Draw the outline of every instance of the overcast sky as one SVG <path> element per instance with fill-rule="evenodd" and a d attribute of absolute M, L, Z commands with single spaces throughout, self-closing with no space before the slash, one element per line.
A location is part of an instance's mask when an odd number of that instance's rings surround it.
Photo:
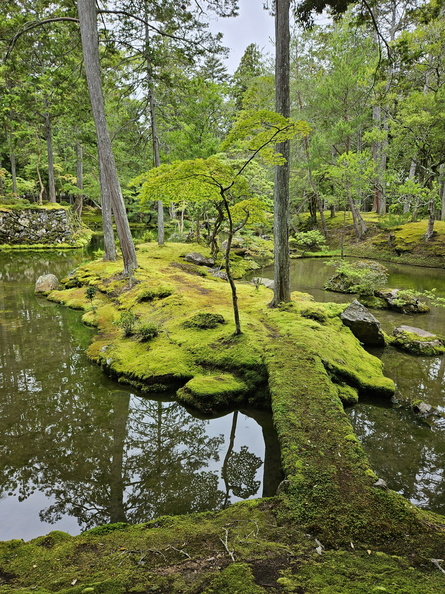
<path fill-rule="evenodd" d="M 263 0 L 239 0 L 240 7 L 239 16 L 234 18 L 212 18 L 211 27 L 213 31 L 221 31 L 224 35 L 223 44 L 230 49 L 230 54 L 226 64 L 230 72 L 234 72 L 238 66 L 241 58 L 247 46 L 252 43 L 256 43 L 262 51 L 273 53 L 274 23 L 274 19 L 267 11 L 263 9 Z"/>

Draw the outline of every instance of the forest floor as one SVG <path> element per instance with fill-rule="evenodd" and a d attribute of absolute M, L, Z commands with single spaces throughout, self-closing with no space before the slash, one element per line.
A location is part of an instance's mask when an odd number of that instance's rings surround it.
<path fill-rule="evenodd" d="M 343 242 L 345 255 L 413 265 L 440 268 L 445 267 L 445 221 L 435 221 L 433 237 L 429 240 L 424 239 L 429 224 L 427 219 L 411 222 L 403 215 L 389 215 L 378 216 L 374 213 L 361 213 L 368 229 L 364 236 L 358 241 L 356 237 L 351 212 L 339 212 L 332 219 L 327 215 L 326 220 L 329 236 L 329 245 L 333 248 L 339 249 Z M 307 226 L 309 220 L 305 217 L 302 221 L 302 227 Z M 318 229 L 320 225 L 318 220 Z"/>
<path fill-rule="evenodd" d="M 208 416 L 245 405 L 271 409 L 280 442 L 285 479 L 276 497 L 239 503 L 219 512 L 160 518 L 137 526 L 122 524 L 106 525 L 74 537 L 57 531 L 25 543 L 19 540 L 0 543 L 0 592 L 143 592 L 240 593 L 281 592 L 359 594 L 363 592 L 436 593 L 445 589 L 445 575 L 438 560 L 445 558 L 445 518 L 416 508 L 395 492 L 375 486 L 376 479 L 342 405 L 356 401 L 360 392 L 391 398 L 394 388 L 391 380 L 384 377 L 380 360 L 367 353 L 338 317 L 345 305 L 314 303 L 308 295 L 292 293 L 292 302 L 280 308 L 267 307 L 272 295 L 265 287 L 238 283 L 242 334 L 235 337 L 229 285 L 182 258 L 186 252 L 203 251 L 201 246 L 173 244 L 163 247 L 151 243 L 138 245 L 139 267 L 131 280 L 121 276 L 122 262 L 95 261 L 79 268 L 64 282 L 66 289 L 50 293 L 50 299 L 84 311 L 83 321 L 98 328 L 88 351 L 89 357 L 115 378 L 147 392 L 175 386 L 178 401 Z"/>

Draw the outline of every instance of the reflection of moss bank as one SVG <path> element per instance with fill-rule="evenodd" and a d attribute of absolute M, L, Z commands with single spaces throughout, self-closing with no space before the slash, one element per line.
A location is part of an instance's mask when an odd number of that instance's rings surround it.
<path fill-rule="evenodd" d="M 155 521 L 144 527 L 135 527 L 96 536 L 79 536 L 55 549 L 19 544 L 13 552 L 4 545 L 2 554 L 23 559 L 25 570 L 7 569 L 20 576 L 21 584 L 48 584 L 47 572 L 31 572 L 29 558 L 51 559 L 57 591 L 64 591 L 75 577 L 79 582 L 70 591 L 93 587 L 102 592 L 150 591 L 148 584 L 164 592 L 245 592 L 278 591 L 277 578 L 285 591 L 319 592 L 330 584 L 337 567 L 342 576 L 342 592 L 369 592 L 376 583 L 392 592 L 408 583 L 414 592 L 422 577 L 422 592 L 436 592 L 445 587 L 445 576 L 428 560 L 445 557 L 444 520 L 439 516 L 419 511 L 398 495 L 372 486 L 376 480 L 342 406 L 341 397 L 351 402 L 358 390 L 390 395 L 393 390 L 392 382 L 382 375 L 380 360 L 370 356 L 337 317 L 343 305 L 313 303 L 297 293 L 285 308 L 271 310 L 266 306 L 271 296 L 267 289 L 238 285 L 244 335 L 234 338 L 229 286 L 218 279 L 194 276 L 172 265 L 189 246 L 173 245 L 163 248 L 145 244 L 139 252 L 140 269 L 135 272 L 137 283 L 130 287 L 127 280 L 118 278 L 119 264 L 95 262 L 79 269 L 69 283 L 84 285 L 50 294 L 53 300 L 86 308 L 85 320 L 98 326 L 99 332 L 89 349 L 89 356 L 118 378 L 149 391 L 153 385 L 187 385 L 179 394 L 186 395 L 187 404 L 207 412 L 248 401 L 262 407 L 271 405 L 281 445 L 286 480 L 279 496 L 266 507 L 252 503 L 237 505 L 222 513 Z M 161 326 L 161 333 L 149 342 L 123 336 L 123 331 L 112 322 L 118 318 L 126 302 L 142 323 L 151 320 Z M 183 323 L 199 313 L 219 313 L 228 323 L 207 329 L 188 327 Z M 162 284 L 173 288 L 172 294 L 142 302 L 131 296 Z M 419 561 L 425 562 L 434 574 L 411 570 L 407 578 L 406 567 Z M 343 551 L 317 554 L 315 537 L 328 548 L 345 547 Z M 85 295 L 85 285 L 95 285 L 99 290 L 91 305 Z M 362 568 L 369 556 L 369 576 L 357 575 L 355 568 Z M 405 556 L 399 560 L 374 552 L 378 550 Z M 239 590 L 237 583 L 244 582 L 249 589 Z M 219 382 L 225 389 L 214 391 Z M 363 590 L 356 587 L 363 578 Z"/>

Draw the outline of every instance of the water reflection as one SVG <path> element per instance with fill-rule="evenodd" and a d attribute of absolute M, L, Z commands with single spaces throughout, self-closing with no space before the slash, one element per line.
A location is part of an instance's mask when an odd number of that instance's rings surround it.
<path fill-rule="evenodd" d="M 33 295 L 34 280 L 41 274 L 54 271 L 59 277 L 78 264 L 85 257 L 74 253 L 54 257 L 31 254 L 0 255 L 0 516 L 0 539 L 31 538 L 55 528 L 78 532 L 70 517 L 84 530 L 101 523 L 121 521 L 142 522 L 163 514 L 174 514 L 217 509 L 239 498 L 273 494 L 281 476 L 276 470 L 264 481 L 261 473 L 278 459 L 278 445 L 270 417 L 261 413 L 256 420 L 238 411 L 223 419 L 209 420 L 195 418 L 176 403 L 160 399 L 148 399 L 122 387 L 104 375 L 98 367 L 89 363 L 84 353 L 93 332 L 79 322 L 79 313 L 50 303 Z M 19 527 L 19 516 L 28 515 L 29 521 Z M 37 513 L 44 524 L 35 527 L 34 517 Z"/>
<path fill-rule="evenodd" d="M 385 480 L 390 487 L 418 505 L 445 515 L 445 484 L 444 479 L 445 457 L 445 443 L 443 430 L 420 419 L 407 409 L 390 407 L 390 404 L 384 405 L 363 401 L 347 411 L 355 431 L 370 459 L 371 465 L 376 474 Z"/>
<path fill-rule="evenodd" d="M 445 457 L 445 422 L 435 422 L 431 425 L 415 416 L 409 409 L 409 403 L 419 399 L 429 403 L 445 414 L 445 357 L 418 357 L 390 348 L 369 350 L 383 361 L 385 374 L 394 380 L 398 399 L 404 406 L 361 399 L 359 404 L 347 410 L 357 435 L 369 457 L 372 468 L 386 481 L 391 488 L 401 493 L 414 503 L 445 515 L 445 486 L 444 479 Z M 350 302 L 355 296 L 324 291 L 323 286 L 333 270 L 332 266 L 326 266 L 320 259 L 298 259 L 291 262 L 291 290 L 310 293 L 317 301 Z M 389 269 L 388 286 L 419 291 L 436 289 L 436 294 L 445 298 L 445 270 L 384 263 Z M 432 306 L 431 313 L 419 315 L 405 315 L 387 310 L 373 311 L 387 333 L 391 335 L 394 328 L 403 324 L 422 328 L 431 332 L 441 332 L 445 325 L 445 309 Z M 273 278 L 273 267 L 266 267 L 254 275 Z"/>

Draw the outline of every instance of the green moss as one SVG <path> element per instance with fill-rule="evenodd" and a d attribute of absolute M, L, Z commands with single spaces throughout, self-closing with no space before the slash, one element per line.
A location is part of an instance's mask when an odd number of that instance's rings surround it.
<path fill-rule="evenodd" d="M 188 328 L 209 329 L 215 328 L 219 325 L 225 323 L 225 318 L 221 315 L 208 312 L 209 313 L 200 313 L 196 314 L 184 322 L 184 327 Z"/>
<path fill-rule="evenodd" d="M 161 591 L 204 591 L 215 586 L 222 570 L 234 562 L 223 543 L 232 551 L 236 566 L 247 563 L 250 569 L 234 567 L 234 574 L 252 575 L 258 587 L 254 563 L 275 564 L 278 558 L 286 557 L 285 568 L 293 555 L 301 555 L 302 561 L 313 565 L 313 543 L 309 545 L 304 534 L 314 534 L 327 547 L 350 547 L 351 542 L 422 559 L 441 558 L 445 555 L 444 520 L 419 512 L 395 493 L 374 488 L 375 477 L 343 407 L 342 401 L 353 402 L 360 391 L 391 396 L 395 385 L 383 375 L 381 361 L 366 352 L 338 316 L 344 305 L 314 303 L 302 294 L 292 294 L 293 301 L 281 308 L 269 309 L 270 291 L 241 284 L 237 286 L 243 334 L 235 337 L 229 285 L 216 279 L 192 275 L 178 266 L 185 246 L 144 244 L 138 253 L 140 267 L 131 282 L 119 274 L 122 264 L 97 261 L 77 269 L 70 282 L 80 286 L 55 293 L 60 302 L 80 301 L 89 306 L 84 287 L 97 286 L 94 309 L 85 316 L 99 331 L 88 350 L 89 356 L 120 380 L 146 390 L 174 385 L 182 402 L 213 414 L 256 398 L 257 406 L 271 406 L 280 442 L 287 487 L 272 503 L 273 514 L 254 505 L 238 506 L 215 515 L 194 516 L 192 520 L 163 518 L 138 529 L 130 527 L 100 535 L 100 542 L 106 543 L 106 557 L 99 570 L 90 570 L 101 550 L 98 543 L 93 554 L 85 550 L 77 555 L 90 573 L 79 572 L 79 587 L 94 587 L 110 578 L 119 563 L 119 575 L 125 575 L 127 591 L 149 591 L 137 561 L 144 554 L 144 575 Z M 112 321 L 130 308 L 140 320 L 149 320 L 163 327 L 161 333 L 146 344 L 131 337 L 124 337 Z M 227 322 L 202 331 L 199 327 L 186 327 L 183 323 L 203 313 L 220 314 Z M 173 295 L 141 301 L 143 287 L 174 286 Z M 94 535 L 85 535 L 76 543 L 91 543 Z M 175 567 L 175 571 L 157 571 L 164 566 Z M 199 569 L 186 571 L 187 564 Z M 290 555 L 282 548 L 293 547 Z"/>
<path fill-rule="evenodd" d="M 248 391 L 248 386 L 242 381 L 230 374 L 225 374 L 215 375 L 199 375 L 188 381 L 184 387 L 177 391 L 178 400 L 184 404 L 200 410 L 205 413 L 221 410 L 225 408 L 230 408 L 237 404 L 240 405 Z"/>
<path fill-rule="evenodd" d="M 358 403 L 358 389 L 343 383 L 336 385 L 338 393 L 339 398 L 344 404 L 351 405 Z"/>
<path fill-rule="evenodd" d="M 439 356 L 445 353 L 445 346 L 440 342 L 436 336 L 427 337 L 423 337 L 417 334 L 404 330 L 398 332 L 397 336 L 391 337 L 390 340 L 390 344 L 413 355 L 426 356 Z"/>
<path fill-rule="evenodd" d="M 417 592 L 424 594 L 434 594 L 441 590 L 443 578 L 438 570 L 434 570 L 432 566 L 422 571 L 414 568 L 404 559 L 369 550 L 347 553 L 343 551 L 330 551 L 324 552 L 313 561 L 300 566 L 298 572 L 284 571 L 278 583 L 284 588 L 284 592 L 304 592 L 308 594 L 368 594 L 382 592 L 402 594 L 413 594 Z"/>
<path fill-rule="evenodd" d="M 212 581 L 211 585 L 207 589 L 203 590 L 204 594 L 261 594 L 267 591 L 256 584 L 250 567 L 246 564 L 237 563 L 233 563 L 218 574 Z"/>

